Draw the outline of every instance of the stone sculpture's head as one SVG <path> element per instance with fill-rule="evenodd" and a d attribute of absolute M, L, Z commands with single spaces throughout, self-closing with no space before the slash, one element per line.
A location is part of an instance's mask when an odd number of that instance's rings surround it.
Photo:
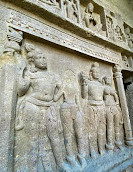
<path fill-rule="evenodd" d="M 100 77 L 100 72 L 99 63 L 96 62 L 92 64 L 90 71 L 90 77 L 93 79 L 99 79 Z"/>
<path fill-rule="evenodd" d="M 109 76 L 105 76 L 103 79 L 105 84 L 111 86 L 112 84 L 112 78 Z"/>
<path fill-rule="evenodd" d="M 31 46 L 30 48 L 32 49 L 27 53 L 27 56 L 29 63 L 35 64 L 31 67 L 33 68 L 34 65 L 34 68 L 42 69 L 43 70 L 47 69 L 47 64 L 45 55 L 42 53 L 40 49 L 36 48 L 37 49 L 33 48 L 33 50 Z"/>
<path fill-rule="evenodd" d="M 87 6 L 87 7 L 85 11 L 88 12 L 93 13 L 94 11 L 94 5 L 90 2 Z"/>
<path fill-rule="evenodd" d="M 120 33 L 121 30 L 119 26 L 117 24 L 116 28 L 116 32 L 119 33 Z"/>
<path fill-rule="evenodd" d="M 125 29 L 125 34 L 130 34 L 130 28 L 128 27 L 126 28 Z"/>
<path fill-rule="evenodd" d="M 35 67 L 39 68 L 40 69 L 44 69 L 42 70 L 47 69 L 47 64 L 45 55 L 38 49 L 37 48 L 34 56 L 34 61 Z"/>

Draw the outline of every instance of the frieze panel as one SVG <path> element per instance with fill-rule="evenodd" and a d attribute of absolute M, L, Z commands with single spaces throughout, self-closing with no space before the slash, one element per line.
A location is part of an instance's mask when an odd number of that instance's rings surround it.
<path fill-rule="evenodd" d="M 106 49 L 99 45 L 97 45 L 93 43 L 82 39 L 83 38 L 78 38 L 70 35 L 54 28 L 47 25 L 39 21 L 25 15 L 16 11 L 11 10 L 11 13 L 9 21 L 8 20 L 9 26 L 16 28 L 25 32 L 39 37 L 55 43 L 65 47 L 70 48 L 72 49 L 90 56 L 114 63 L 118 63 L 120 62 L 120 58 L 119 55 L 111 50 Z"/>
<path fill-rule="evenodd" d="M 126 43 L 129 48 L 132 49 L 133 49 L 133 29 L 131 27 L 124 23 L 124 30 L 126 39 Z"/>
<path fill-rule="evenodd" d="M 32 1 L 30 0 L 26 0 L 31 4 L 29 5 L 33 4 L 36 6 L 43 8 L 45 12 L 48 11 L 59 17 L 64 21 L 71 22 L 69 23 L 73 24 L 80 29 L 82 28 L 85 33 L 88 29 L 88 33 L 92 33 L 96 35 L 96 37 L 101 37 L 99 38 L 105 40 L 113 44 L 114 44 L 130 51 L 131 50 L 132 51 L 133 38 L 132 37 L 132 28 L 128 28 L 124 22 L 119 14 L 115 13 L 112 12 L 107 9 L 102 7 L 102 5 L 100 5 L 94 0 L 85 1 L 73 0 L 36 0 Z"/>
<path fill-rule="evenodd" d="M 133 71 L 133 57 L 131 55 L 123 54 L 121 55 L 122 59 L 122 65 L 123 69 L 131 71 Z"/>
<path fill-rule="evenodd" d="M 104 36 L 106 36 L 106 30 L 105 25 L 104 10 L 103 8 L 91 0 L 86 3 L 81 2 L 81 6 L 80 4 L 81 10 L 82 22 L 82 26 L 85 26 L 87 28 L 91 29 L 91 30 Z"/>

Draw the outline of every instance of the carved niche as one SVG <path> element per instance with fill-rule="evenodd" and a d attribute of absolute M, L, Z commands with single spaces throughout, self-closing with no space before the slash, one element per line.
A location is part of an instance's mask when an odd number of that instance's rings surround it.
<path fill-rule="evenodd" d="M 126 39 L 126 43 L 130 49 L 133 49 L 133 32 L 132 32 L 130 27 L 128 25 L 124 24 L 124 28 Z"/>
<path fill-rule="evenodd" d="M 52 7 L 61 8 L 61 0 L 39 0 L 39 2 L 43 3 Z"/>
<path fill-rule="evenodd" d="M 67 18 L 76 23 L 79 23 L 80 19 L 79 3 L 79 1 L 77 0 L 63 0 L 64 6 L 64 13 Z"/>
<path fill-rule="evenodd" d="M 107 33 L 107 37 L 110 39 L 122 44 L 125 43 L 126 39 L 125 33 L 124 32 L 124 28 L 123 24 L 124 24 L 122 19 L 121 16 L 106 9 L 105 8 L 106 23 Z"/>
<path fill-rule="evenodd" d="M 93 1 L 83 2 L 82 0 L 81 5 L 81 12 L 82 24 L 87 28 L 91 29 L 92 31 L 97 32 L 105 36 L 106 32 L 105 34 L 105 23 L 104 12 L 103 8 L 94 2 Z"/>
<path fill-rule="evenodd" d="M 123 69 L 129 70 L 133 70 L 133 59 L 131 55 L 123 54 L 122 55 L 122 65 Z"/>

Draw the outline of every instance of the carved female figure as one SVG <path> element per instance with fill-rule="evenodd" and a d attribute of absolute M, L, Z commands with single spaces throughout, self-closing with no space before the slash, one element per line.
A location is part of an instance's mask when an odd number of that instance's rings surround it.
<path fill-rule="evenodd" d="M 107 141 L 106 148 L 109 150 L 113 150 L 114 148 L 114 134 L 115 132 L 115 143 L 120 149 L 122 145 L 122 144 L 120 140 L 120 124 L 123 124 L 122 119 L 122 115 L 121 110 L 119 106 L 119 100 L 115 90 L 113 89 L 111 85 L 112 85 L 112 78 L 110 77 L 104 77 L 105 86 L 104 93 L 104 100 L 106 108 L 106 112 L 107 128 Z M 113 132 L 114 130 L 114 133 Z"/>
<path fill-rule="evenodd" d="M 61 106 L 61 118 L 63 129 L 64 134 L 65 144 L 66 149 L 67 157 L 66 157 L 70 164 L 78 168 L 80 168 L 77 162 L 76 161 L 76 155 L 78 155 L 78 158 L 83 168 L 86 164 L 85 157 L 85 147 L 84 142 L 85 144 L 83 129 L 83 124 L 84 126 L 83 119 L 83 115 L 81 111 L 80 104 L 79 105 L 78 89 L 76 83 L 76 79 L 75 75 L 71 70 L 67 70 L 65 75 L 64 92 L 64 102 Z M 77 147 L 78 154 L 74 152 L 76 152 L 76 150 Z M 74 143 L 75 141 L 76 143 L 75 145 Z M 75 147 L 76 144 L 76 147 L 75 149 L 74 147 Z"/>
<path fill-rule="evenodd" d="M 47 64 L 46 59 L 44 55 L 39 49 L 28 50 L 33 48 L 26 46 L 28 52 L 27 57 L 29 58 L 30 68 L 25 69 L 24 77 L 23 79 L 22 75 L 18 82 L 18 96 L 20 97 L 18 101 L 17 112 L 16 127 L 16 147 L 15 151 L 16 157 L 15 167 L 15 171 L 54 171 L 56 168 L 56 164 L 61 169 L 63 160 L 62 155 L 60 148 L 60 141 L 58 133 L 58 126 L 56 112 L 56 107 L 55 109 L 56 101 L 61 97 L 62 93 L 59 81 L 57 76 L 47 71 Z"/>

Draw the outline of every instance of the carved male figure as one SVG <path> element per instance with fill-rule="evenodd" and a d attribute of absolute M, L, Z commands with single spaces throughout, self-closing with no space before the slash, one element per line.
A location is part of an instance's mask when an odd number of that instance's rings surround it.
<path fill-rule="evenodd" d="M 95 18 L 93 12 L 94 14 L 94 5 L 91 3 L 89 3 L 85 9 L 85 11 L 83 17 L 83 21 L 85 21 L 85 24 L 87 28 L 92 28 L 93 30 L 94 26 L 98 32 L 99 29 L 100 31 L 102 27 L 102 24 L 98 24 L 97 20 Z"/>
<path fill-rule="evenodd" d="M 122 42 L 125 41 L 125 36 L 120 27 L 117 25 L 115 29 L 115 38 L 114 36 L 115 40 Z"/>
<path fill-rule="evenodd" d="M 56 6 L 56 0 L 39 0 L 47 4 Z"/>
<path fill-rule="evenodd" d="M 104 98 L 106 109 L 106 113 L 107 129 L 107 141 L 106 148 L 109 150 L 113 150 L 114 148 L 114 141 L 116 145 L 116 146 L 120 148 L 121 148 L 122 144 L 120 140 L 120 124 L 123 124 L 122 119 L 122 115 L 121 110 L 119 106 L 119 100 L 115 90 L 112 87 L 112 78 L 110 77 L 104 77 L 105 86 L 104 93 Z"/>
<path fill-rule="evenodd" d="M 79 22 L 78 19 L 79 15 L 78 17 L 78 10 L 77 1 L 75 0 L 64 0 L 64 5 L 66 5 L 66 12 L 67 18 L 71 19 L 72 21 L 74 16 L 76 17 L 78 22 Z"/>
<path fill-rule="evenodd" d="M 82 98 L 87 98 L 88 100 L 88 105 L 86 110 L 86 114 L 88 119 L 87 126 L 88 124 L 88 134 L 90 145 L 90 153 L 92 157 L 95 157 L 96 155 L 96 148 L 98 147 L 100 154 L 103 154 L 104 152 L 104 146 L 105 128 L 105 111 L 103 97 L 104 87 L 100 78 L 100 73 L 99 64 L 95 62 L 92 66 L 90 70 L 90 78 L 87 79 L 84 75 L 85 74 L 81 73 L 82 85 Z M 97 144 L 98 142 L 98 146 Z"/>
<path fill-rule="evenodd" d="M 132 49 L 133 47 L 133 37 L 131 35 L 130 28 L 128 26 L 125 30 L 126 39 L 129 47 L 130 48 Z"/>
<path fill-rule="evenodd" d="M 17 171 L 25 169 L 25 171 L 55 171 L 57 165 L 60 169 L 62 166 L 62 161 L 63 163 L 62 154 L 60 148 L 60 142 L 58 132 L 58 126 L 56 112 L 56 107 L 55 109 L 56 102 L 62 94 L 61 87 L 57 76 L 47 71 L 47 64 L 45 56 L 39 49 L 35 49 L 26 44 L 26 48 L 28 52 L 27 55 L 30 64 L 29 68 L 25 69 L 24 78 L 19 76 L 18 87 L 18 96 L 19 96 L 17 108 L 16 131 L 16 137 L 17 135 L 16 143 L 16 148 L 15 152 L 16 156 L 15 170 Z"/>
<path fill-rule="evenodd" d="M 114 27 L 113 22 L 111 18 L 107 17 L 106 19 L 107 21 L 108 35 L 108 36 L 110 39 L 114 39 Z"/>

